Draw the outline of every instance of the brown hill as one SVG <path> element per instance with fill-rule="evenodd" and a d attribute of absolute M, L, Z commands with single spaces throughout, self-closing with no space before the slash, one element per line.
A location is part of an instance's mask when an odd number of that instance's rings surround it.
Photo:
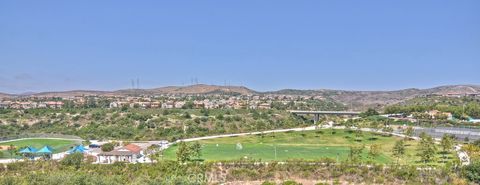
<path fill-rule="evenodd" d="M 452 85 L 448 86 L 443 86 L 427 89 L 408 89 L 392 91 L 355 91 L 333 90 L 294 90 L 290 89 L 271 92 L 267 93 L 277 94 L 300 95 L 309 95 L 322 96 L 347 105 L 349 108 L 362 110 L 368 107 L 382 107 L 386 105 L 394 104 L 402 102 L 416 97 L 434 94 L 440 95 L 459 94 L 480 94 L 480 86 L 470 85 Z"/>
<path fill-rule="evenodd" d="M 169 94 L 230 94 L 228 93 L 245 95 L 250 94 L 255 94 L 256 92 L 245 87 L 239 86 L 221 86 L 213 85 L 197 84 L 199 85 L 183 86 L 170 86 L 158 88 L 150 89 L 135 89 L 121 90 L 113 92 L 113 94 L 121 95 L 142 94 L 152 95 Z"/>
<path fill-rule="evenodd" d="M 173 94 L 239 94 L 244 95 L 251 94 L 255 94 L 256 92 L 245 87 L 239 86 L 222 86 L 210 85 L 198 84 L 200 85 L 182 86 L 172 86 L 150 89 L 128 89 L 113 91 L 106 91 L 84 90 L 61 91 L 57 92 L 49 92 L 33 93 L 26 95 L 20 95 L 18 96 L 45 97 L 63 97 L 86 96 L 117 96 L 140 95 L 150 95 Z M 5 94 L 5 97 L 11 97 L 14 95 L 9 95 Z M 0 98 L 1 98 L 3 94 L 0 94 Z"/>
<path fill-rule="evenodd" d="M 5 98 L 10 98 L 15 96 L 13 95 L 4 93 L 0 93 L 0 99 Z"/>
<path fill-rule="evenodd" d="M 65 97 L 84 96 L 99 96 L 106 95 L 111 92 L 106 91 L 102 91 L 84 90 L 73 90 L 71 91 L 66 91 L 52 92 L 48 92 L 34 93 L 30 95 L 26 95 L 32 97 L 61 97 L 65 98 Z"/>
<path fill-rule="evenodd" d="M 160 88 L 152 89 L 150 90 L 156 93 L 180 94 L 203 94 L 222 93 L 235 93 L 244 95 L 249 94 L 255 94 L 256 92 L 252 90 L 245 87 L 239 86 L 222 86 L 212 85 L 198 84 L 200 85 L 196 85 L 181 87 L 177 87 L 173 86 Z"/>

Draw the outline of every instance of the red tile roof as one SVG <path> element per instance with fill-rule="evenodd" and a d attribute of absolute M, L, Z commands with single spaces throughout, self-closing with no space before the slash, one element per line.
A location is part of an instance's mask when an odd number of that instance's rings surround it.
<path fill-rule="evenodd" d="M 123 147 L 121 147 L 135 153 L 141 153 L 139 152 L 143 149 L 139 146 L 134 144 L 129 144 L 127 145 Z"/>

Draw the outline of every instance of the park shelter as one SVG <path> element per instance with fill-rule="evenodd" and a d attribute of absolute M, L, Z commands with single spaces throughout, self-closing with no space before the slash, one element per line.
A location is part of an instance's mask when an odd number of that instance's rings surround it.
<path fill-rule="evenodd" d="M 89 149 L 87 149 L 82 145 L 78 145 L 68 151 L 67 152 L 68 154 L 79 153 L 84 153 Z"/>
<path fill-rule="evenodd" d="M 52 156 L 53 152 L 53 148 L 49 146 L 45 146 L 42 148 L 37 151 L 36 150 L 36 154 L 39 154 L 43 156 L 47 159 L 50 159 Z"/>
<path fill-rule="evenodd" d="M 20 150 L 19 153 L 20 153 L 26 157 L 33 158 L 34 158 L 35 154 L 38 150 L 36 148 L 29 146 L 28 146 L 25 148 Z"/>
<path fill-rule="evenodd" d="M 28 146 L 25 148 L 20 150 L 19 152 L 23 154 L 31 154 L 37 152 L 37 149 L 33 147 L 29 146 Z"/>
<path fill-rule="evenodd" d="M 53 148 L 49 146 L 44 146 L 44 147 L 40 149 L 35 153 L 53 153 Z"/>

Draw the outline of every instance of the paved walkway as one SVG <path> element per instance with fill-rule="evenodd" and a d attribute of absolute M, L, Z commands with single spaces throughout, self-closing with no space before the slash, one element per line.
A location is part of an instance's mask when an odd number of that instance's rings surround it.
<path fill-rule="evenodd" d="M 82 139 L 76 139 L 60 138 L 52 138 L 48 137 L 44 138 L 42 137 L 39 137 L 35 138 L 26 138 L 14 139 L 10 140 L 0 141 L 0 145 L 2 143 L 11 142 L 24 140 L 33 139 L 46 139 L 59 140 L 63 140 L 78 141 L 85 141 Z"/>
<path fill-rule="evenodd" d="M 312 127 L 296 128 L 286 129 L 268 130 L 270 131 L 256 132 L 241 133 L 233 134 L 226 134 L 222 135 L 208 136 L 200 137 L 185 139 L 181 139 L 174 142 L 172 143 L 183 142 L 197 141 L 201 140 L 212 139 L 218 138 L 233 137 L 240 136 L 253 135 L 269 133 L 273 133 L 293 131 L 303 131 L 314 130 L 317 128 L 314 126 L 310 126 Z"/>

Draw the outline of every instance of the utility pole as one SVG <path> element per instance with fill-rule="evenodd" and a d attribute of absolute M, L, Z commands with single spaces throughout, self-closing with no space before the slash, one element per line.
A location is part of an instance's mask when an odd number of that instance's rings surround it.
<path fill-rule="evenodd" d="M 275 144 L 274 146 L 275 156 L 275 160 L 277 160 L 277 149 Z"/>

